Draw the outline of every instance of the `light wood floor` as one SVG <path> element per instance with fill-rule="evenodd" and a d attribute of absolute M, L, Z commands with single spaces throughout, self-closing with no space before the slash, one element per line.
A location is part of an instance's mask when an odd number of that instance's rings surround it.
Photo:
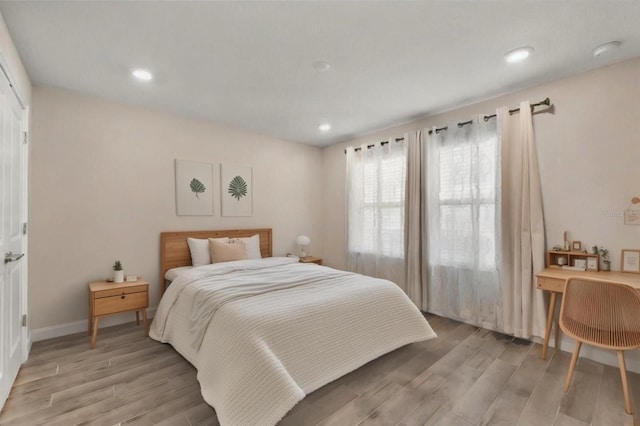
<path fill-rule="evenodd" d="M 586 359 L 580 359 L 570 392 L 564 396 L 562 386 L 571 354 L 551 350 L 548 361 L 539 360 L 540 346 L 439 317 L 429 315 L 428 319 L 439 335 L 437 339 L 404 347 L 380 358 L 307 396 L 282 421 L 281 425 L 399 425 L 403 426 L 426 425 L 467 426 L 471 425 L 564 426 L 602 425 L 606 426 L 633 425 L 633 417 L 625 414 L 618 370 Z M 194 368 L 170 347 L 143 337 L 141 328 L 133 323 L 99 330 L 97 349 L 90 350 L 88 336 L 80 334 L 34 343 L 29 361 L 22 367 L 10 396 L 0 416 L 1 425 L 74 425 L 78 424 L 113 425 L 218 425 L 215 413 L 202 399 Z M 640 375 L 630 374 L 631 387 L 635 394 L 640 394 Z M 634 399 L 634 406 L 640 408 L 639 399 Z"/>

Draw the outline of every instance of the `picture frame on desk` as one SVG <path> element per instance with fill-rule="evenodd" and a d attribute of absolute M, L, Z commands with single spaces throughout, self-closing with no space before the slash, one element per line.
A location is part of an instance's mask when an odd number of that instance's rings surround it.
<path fill-rule="evenodd" d="M 597 257 L 589 257 L 585 260 L 587 260 L 586 269 L 588 271 L 598 271 L 598 262 L 599 258 Z"/>
<path fill-rule="evenodd" d="M 582 250 L 581 241 L 573 241 L 572 244 L 572 250 L 575 251 L 580 251 Z"/>
<path fill-rule="evenodd" d="M 587 266 L 587 260 L 585 259 L 575 259 L 574 261 L 574 265 L 572 265 L 576 268 L 581 268 L 582 270 L 586 270 Z"/>
<path fill-rule="evenodd" d="M 640 250 L 630 249 L 623 249 L 621 252 L 621 271 L 623 272 L 636 273 L 640 274 Z"/>

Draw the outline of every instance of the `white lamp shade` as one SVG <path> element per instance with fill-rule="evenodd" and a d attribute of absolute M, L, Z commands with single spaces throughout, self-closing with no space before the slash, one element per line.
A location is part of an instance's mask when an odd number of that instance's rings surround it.
<path fill-rule="evenodd" d="M 311 241 L 310 238 L 304 235 L 303 235 L 296 237 L 296 242 L 300 247 L 300 254 L 302 257 L 306 257 L 307 255 L 306 247 L 309 245 Z"/>
<path fill-rule="evenodd" d="M 307 246 L 309 245 L 311 241 L 310 238 L 304 235 L 300 235 L 302 236 L 298 236 L 296 240 L 296 243 L 301 246 Z"/>

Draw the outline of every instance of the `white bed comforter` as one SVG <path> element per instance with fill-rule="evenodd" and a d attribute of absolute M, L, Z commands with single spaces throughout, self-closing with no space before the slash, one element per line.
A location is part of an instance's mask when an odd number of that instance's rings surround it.
<path fill-rule="evenodd" d="M 192 269 L 181 274 L 167 289 L 156 312 L 150 332 L 151 338 L 170 343 L 198 369 L 198 377 L 204 399 L 214 407 L 221 425 L 274 425 L 305 395 L 380 356 L 406 344 L 437 337 L 426 320 L 400 289 L 391 282 L 311 264 L 302 264 L 291 258 L 267 258 L 209 265 Z"/>

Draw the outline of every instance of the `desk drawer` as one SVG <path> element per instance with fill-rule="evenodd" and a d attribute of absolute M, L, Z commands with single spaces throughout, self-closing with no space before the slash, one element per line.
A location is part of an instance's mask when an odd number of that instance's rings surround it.
<path fill-rule="evenodd" d="M 94 315 L 103 315 L 145 308 L 148 306 L 148 291 L 143 292 L 123 294 L 115 296 L 96 298 L 94 302 Z"/>
<path fill-rule="evenodd" d="M 552 278 L 544 277 L 537 277 L 537 287 L 540 289 L 550 291 L 559 292 L 563 292 L 564 288 L 565 280 L 561 279 Z"/>

